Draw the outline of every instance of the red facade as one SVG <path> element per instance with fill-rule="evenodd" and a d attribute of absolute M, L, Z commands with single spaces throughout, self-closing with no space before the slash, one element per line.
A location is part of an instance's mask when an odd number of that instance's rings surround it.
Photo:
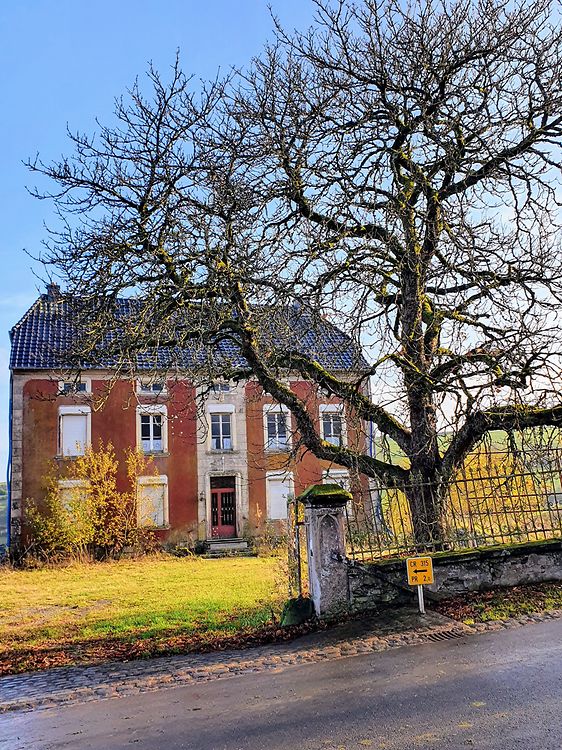
<path fill-rule="evenodd" d="M 292 492 L 298 496 L 309 484 L 322 481 L 323 472 L 330 468 L 307 451 L 299 449 L 291 459 L 288 451 L 268 450 L 266 443 L 268 434 L 267 410 L 272 401 L 254 381 L 237 386 L 237 400 L 227 392 L 214 405 L 214 413 L 231 413 L 232 436 L 207 431 L 197 413 L 195 388 L 186 382 L 168 381 L 165 395 L 140 394 L 135 382 L 119 381 L 108 387 L 108 378 L 91 378 L 91 393 L 61 396 L 58 380 L 30 373 L 21 376 L 21 434 L 12 437 L 21 441 L 21 514 L 25 526 L 25 498 L 40 499 L 44 493 L 43 478 L 51 471 L 54 461 L 63 471 L 73 459 L 60 457 L 60 416 L 67 408 L 82 404 L 89 405 L 89 439 L 94 449 L 100 441 L 113 443 L 119 464 L 119 489 L 125 491 L 128 487 L 124 457 L 126 450 L 139 444 L 139 415 L 145 409 L 165 408 L 167 441 L 149 454 L 157 473 L 167 480 L 167 518 L 160 531 L 162 537 L 178 540 L 217 537 L 235 537 L 260 533 L 270 519 L 279 530 L 284 527 L 276 494 L 288 485 L 275 483 L 277 476 L 290 476 Z M 318 421 L 322 402 L 309 382 L 293 382 L 291 386 Z M 348 444 L 359 445 L 364 443 L 363 433 L 346 415 Z M 288 414 L 286 423 L 293 449 L 299 440 Z M 364 478 L 357 483 L 365 490 L 367 485 Z M 208 422 L 212 417 L 202 408 Z"/>

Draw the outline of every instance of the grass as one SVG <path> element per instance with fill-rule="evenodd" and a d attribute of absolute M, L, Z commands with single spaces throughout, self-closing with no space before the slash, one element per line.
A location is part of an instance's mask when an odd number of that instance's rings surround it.
<path fill-rule="evenodd" d="M 498 588 L 483 592 L 476 592 L 453 598 L 433 604 L 432 608 L 448 616 L 470 625 L 479 622 L 505 620 L 516 617 L 554 610 L 562 610 L 562 583 L 552 583 L 522 585 L 510 588 Z"/>
<path fill-rule="evenodd" d="M 278 584 L 279 559 L 271 558 L 228 558 L 216 559 L 158 557 L 132 561 L 122 561 L 94 564 L 74 564 L 64 567 L 24 570 L 0 569 L 0 673 L 11 673 L 41 667 L 89 661 L 106 658 L 127 658 L 198 649 L 219 648 L 237 643 L 237 638 L 250 636 L 275 624 L 284 596 Z"/>

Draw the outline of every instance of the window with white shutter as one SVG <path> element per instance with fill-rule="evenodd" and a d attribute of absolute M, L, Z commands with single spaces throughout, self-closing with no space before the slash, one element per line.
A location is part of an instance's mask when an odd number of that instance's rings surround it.
<path fill-rule="evenodd" d="M 91 413 L 89 407 L 77 406 L 66 406 L 64 407 L 59 407 L 59 455 L 68 456 L 78 456 L 83 455 L 90 442 L 90 423 Z"/>
<path fill-rule="evenodd" d="M 293 479 L 291 474 L 279 475 L 280 474 L 267 475 L 266 483 L 268 515 L 268 519 L 273 520 L 286 519 L 288 514 L 287 511 L 287 504 L 288 498 L 293 496 Z"/>
<path fill-rule="evenodd" d="M 137 516 L 139 526 L 150 527 L 164 527 L 168 525 L 168 497 L 167 476 L 161 475 L 162 476 L 138 477 L 137 500 Z"/>
<path fill-rule="evenodd" d="M 339 486 L 343 489 L 352 493 L 350 477 L 348 472 L 344 470 L 332 469 L 323 471 L 322 477 L 322 484 L 335 484 Z M 353 503 L 350 499 L 347 504 L 347 511 L 349 515 L 353 515 Z"/>

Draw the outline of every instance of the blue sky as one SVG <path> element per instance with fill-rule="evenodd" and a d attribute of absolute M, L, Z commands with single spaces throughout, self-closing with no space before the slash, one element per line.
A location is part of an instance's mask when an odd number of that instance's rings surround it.
<path fill-rule="evenodd" d="M 38 255 L 45 235 L 44 224 L 54 225 L 52 204 L 32 198 L 25 189 L 36 181 L 21 162 L 37 153 L 47 162 L 69 152 L 65 127 L 90 133 L 95 127 L 95 118 L 110 119 L 114 98 L 124 92 L 137 75 L 142 75 L 150 60 L 163 72 L 172 62 L 179 47 L 183 69 L 201 78 L 211 78 L 217 70 L 245 64 L 273 35 L 267 0 L 209 0 L 205 3 L 192 0 L 162 0 L 158 3 L 141 0 L 96 0 L 95 4 L 80 0 L 6 0 L 0 4 L 0 86 L 3 115 L 0 119 L 0 142 L 2 146 L 0 189 L 0 371 L 0 482 L 5 473 L 8 439 L 9 331 L 43 288 L 41 267 L 25 254 Z M 286 26 L 304 28 L 311 22 L 314 10 L 312 0 L 272 0 L 273 8 Z"/>

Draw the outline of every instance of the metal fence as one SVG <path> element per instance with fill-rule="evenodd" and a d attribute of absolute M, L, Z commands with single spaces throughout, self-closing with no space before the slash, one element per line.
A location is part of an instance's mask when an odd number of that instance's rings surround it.
<path fill-rule="evenodd" d="M 445 491 L 419 483 L 399 490 L 372 483 L 368 492 L 354 492 L 354 500 L 346 510 L 348 557 L 365 560 L 407 555 L 422 551 L 465 550 L 477 547 L 533 541 L 562 537 L 562 448 L 539 449 L 533 448 L 513 451 L 497 451 L 483 450 L 471 455 Z M 429 516 L 436 522 L 428 526 L 427 533 L 420 534 L 420 527 Z M 423 521 L 415 521 L 412 510 L 417 505 L 417 516 Z"/>

